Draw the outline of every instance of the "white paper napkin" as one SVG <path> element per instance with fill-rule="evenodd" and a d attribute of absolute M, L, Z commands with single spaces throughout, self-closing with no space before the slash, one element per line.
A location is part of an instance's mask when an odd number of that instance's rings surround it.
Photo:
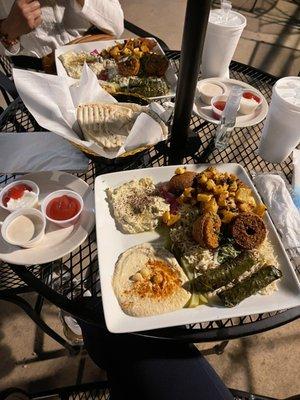
<path fill-rule="evenodd" d="M 110 95 L 100 86 L 96 76 L 89 67 L 85 64 L 80 82 L 69 77 L 54 76 L 45 74 L 18 69 L 13 70 L 14 81 L 20 96 L 28 109 L 41 126 L 74 143 L 82 146 L 88 151 L 92 151 L 100 156 L 112 159 L 119 156 L 128 149 L 140 147 L 146 144 L 155 144 L 167 138 L 167 128 L 144 113 L 139 116 L 125 142 L 124 146 L 118 151 L 105 151 L 102 147 L 95 143 L 83 140 L 81 131 L 76 119 L 76 107 L 80 104 L 98 102 L 107 102 L 116 103 L 115 98 Z M 162 115 L 166 110 L 160 109 Z"/>
<path fill-rule="evenodd" d="M 1 153 L 8 157 L 0 156 L 0 173 L 5 174 L 24 173 L 42 171 L 51 171 L 56 170 L 72 172 L 84 172 L 87 170 L 89 161 L 86 156 L 67 141 L 51 132 L 32 132 L 28 133 L 1 133 L 0 138 L 0 145 Z"/>
<path fill-rule="evenodd" d="M 291 250 L 293 249 L 295 256 L 300 256 L 300 214 L 293 201 L 289 192 L 286 187 L 284 180 L 279 175 L 271 174 L 260 174 L 253 178 L 254 183 L 263 199 L 268 209 L 268 211 L 276 227 L 280 233 L 282 242 L 283 242 L 285 248 Z"/>

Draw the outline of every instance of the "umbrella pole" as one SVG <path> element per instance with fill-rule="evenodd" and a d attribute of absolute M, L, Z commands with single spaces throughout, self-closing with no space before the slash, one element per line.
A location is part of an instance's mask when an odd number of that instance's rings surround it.
<path fill-rule="evenodd" d="M 175 106 L 173 123 L 171 133 L 171 141 L 169 157 L 169 164 L 181 164 L 185 155 L 190 122 L 196 88 L 199 72 L 204 42 L 207 26 L 211 4 L 211 0 L 188 0 L 187 4 L 184 27 L 181 51 L 181 56 Z"/>

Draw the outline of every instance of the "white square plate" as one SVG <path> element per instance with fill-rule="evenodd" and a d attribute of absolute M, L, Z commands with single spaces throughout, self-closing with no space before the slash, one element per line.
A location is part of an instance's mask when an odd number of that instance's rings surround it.
<path fill-rule="evenodd" d="M 120 307 L 113 291 L 112 281 L 115 265 L 119 255 L 131 247 L 141 243 L 157 241 L 159 237 L 158 232 L 150 232 L 135 234 L 123 234 L 117 229 L 107 201 L 106 188 L 114 188 L 128 181 L 148 176 L 153 178 L 155 183 L 168 181 L 174 174 L 176 166 L 168 166 L 135 170 L 101 175 L 96 178 L 95 191 L 96 219 L 98 254 L 103 306 L 107 328 L 114 333 L 121 333 L 154 329 L 237 317 L 295 307 L 300 305 L 300 287 L 297 277 L 270 218 L 267 214 L 265 221 L 274 250 L 278 259 L 280 269 L 284 275 L 278 284 L 278 290 L 270 295 L 258 295 L 252 296 L 232 308 L 219 307 L 203 305 L 195 308 L 187 308 L 160 315 L 148 317 L 133 317 L 124 313 Z M 245 170 L 239 164 L 219 164 L 215 166 L 221 171 L 235 174 L 253 190 L 255 198 L 259 200 L 259 196 Z M 200 172 L 209 166 L 208 164 L 191 165 L 187 166 L 189 170 Z"/>
<path fill-rule="evenodd" d="M 59 59 L 59 56 L 69 51 L 79 52 L 82 51 L 88 51 L 90 52 L 96 49 L 100 52 L 101 51 L 118 43 L 123 43 L 125 39 L 121 39 L 117 40 L 103 41 L 98 41 L 78 44 L 68 45 L 63 46 L 59 47 L 55 50 L 55 60 L 57 72 L 57 75 L 62 76 L 68 76 L 68 75 L 62 63 Z M 170 88 L 169 93 L 163 96 L 160 96 L 149 98 L 151 100 L 161 99 L 173 97 L 175 96 L 177 80 L 177 77 L 171 64 L 170 63 L 165 75 L 166 80 Z M 155 41 L 156 45 L 153 50 L 158 54 L 166 55 L 163 50 L 159 44 L 154 38 L 148 38 Z"/>

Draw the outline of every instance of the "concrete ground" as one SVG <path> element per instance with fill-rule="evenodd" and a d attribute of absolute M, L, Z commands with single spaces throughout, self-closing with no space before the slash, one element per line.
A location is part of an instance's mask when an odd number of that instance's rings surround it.
<path fill-rule="evenodd" d="M 14 305 L 0 301 L 0 390 L 13 386 L 36 391 L 71 385 L 82 382 L 90 382 L 101 379 L 106 375 L 96 367 L 84 351 L 73 358 L 67 355 L 56 342 L 40 333 L 32 321 Z M 207 355 L 208 359 L 228 386 L 282 399 L 300 393 L 300 319 L 285 326 L 263 334 L 230 342 L 223 355 Z M 233 0 L 233 5 L 247 16 L 248 24 L 239 43 L 234 59 L 254 66 L 277 76 L 296 75 L 300 72 L 300 12 L 299 1 L 288 1 L 258 0 L 255 9 L 250 12 L 255 0 Z M 121 0 L 127 20 L 162 38 L 173 49 L 180 49 L 186 0 Z M 56 306 L 45 304 L 43 315 L 46 321 L 59 333 L 63 334 Z M 202 344 L 198 346 L 206 355 L 214 344 Z M 35 350 L 41 346 L 43 350 L 38 361 Z M 26 299 L 32 299 L 32 295 L 26 295 Z M 124 37 L 130 34 L 125 32 Z"/>
<path fill-rule="evenodd" d="M 68 356 L 57 343 L 37 330 L 35 324 L 15 306 L 4 302 L 0 302 L 0 391 L 9 387 L 19 387 L 33 392 L 100 380 L 105 378 L 105 372 L 96 367 L 84 351 L 73 357 Z M 283 327 L 255 336 L 231 341 L 222 355 L 209 355 L 211 348 L 217 343 L 200 344 L 198 347 L 216 370 L 227 386 L 238 389 L 278 398 L 285 398 L 293 395 L 300 394 L 300 319 Z M 61 335 L 63 334 L 62 328 L 58 315 L 58 309 L 52 305 L 46 304 L 44 308 L 43 316 L 48 324 Z M 33 295 L 26 295 L 26 300 L 33 300 Z M 36 350 L 39 349 L 40 361 L 37 360 Z"/>

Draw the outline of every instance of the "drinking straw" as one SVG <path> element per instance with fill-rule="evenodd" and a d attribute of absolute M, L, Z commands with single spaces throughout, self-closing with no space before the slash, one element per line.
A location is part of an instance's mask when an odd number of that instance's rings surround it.
<path fill-rule="evenodd" d="M 230 1 L 225 0 L 221 0 L 221 10 L 223 11 L 221 19 L 223 20 L 221 22 L 226 24 L 228 21 L 230 13 L 231 8 L 232 10 L 232 5 Z"/>

